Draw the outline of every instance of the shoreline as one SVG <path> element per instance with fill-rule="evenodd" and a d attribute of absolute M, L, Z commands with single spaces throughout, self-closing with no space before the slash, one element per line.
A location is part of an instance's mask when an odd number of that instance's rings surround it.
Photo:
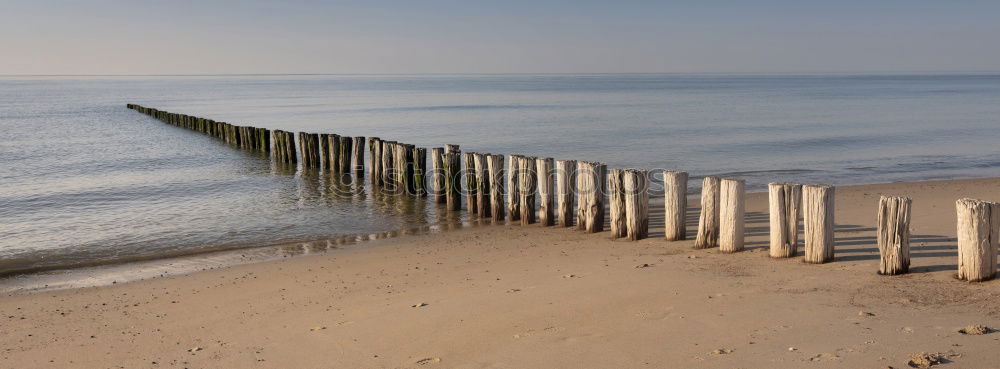
<path fill-rule="evenodd" d="M 345 246 L 362 247 L 376 241 L 397 239 L 401 236 L 431 234 L 476 226 L 496 226 L 490 219 L 468 219 L 464 209 L 460 218 L 451 218 L 447 221 L 406 229 L 366 234 L 344 235 L 337 237 L 278 242 L 244 247 L 236 246 L 226 246 L 222 249 L 205 248 L 178 255 L 153 255 L 126 261 L 84 263 L 78 266 L 46 268 L 28 271 L 15 271 L 0 275 L 0 294 L 27 294 L 56 290 L 107 286 L 145 280 L 169 275 L 176 276 L 246 264 L 254 264 L 287 258 L 312 255 L 342 250 Z M 900 185 L 929 185 L 955 183 L 969 181 L 1000 180 L 1000 177 L 993 177 L 884 183 L 836 186 L 844 189 Z M 700 207 L 700 194 L 688 193 L 688 217 L 694 216 L 695 221 Z M 655 209 L 655 205 L 662 206 L 663 198 L 661 194 L 650 196 L 651 209 Z M 746 193 L 748 198 L 756 196 L 768 196 L 766 190 Z M 651 236 L 663 232 L 650 225 Z M 693 180 L 688 187 L 700 188 L 700 184 Z M 515 225 L 505 221 L 504 225 Z"/>
<path fill-rule="evenodd" d="M 103 367 L 112 363 L 128 367 L 240 368 L 245 367 L 641 367 L 906 367 L 909 355 L 925 352 L 940 353 L 951 362 L 945 368 L 987 368 L 1000 360 L 1000 332 L 969 336 L 957 330 L 975 323 L 1000 328 L 1000 282 L 967 283 L 955 280 L 955 200 L 961 197 L 1000 200 L 1000 178 L 838 187 L 837 195 L 836 257 L 832 263 L 816 265 L 801 262 L 801 255 L 780 261 L 767 257 L 767 195 L 747 195 L 747 250 L 733 254 L 691 249 L 692 241 L 662 241 L 662 208 L 652 207 L 651 238 L 636 242 L 610 240 L 606 233 L 584 234 L 568 228 L 508 225 L 476 227 L 383 240 L 374 247 L 353 247 L 306 257 L 288 258 L 107 286 L 8 295 L 0 299 L 2 359 L 26 367 Z M 873 226 L 879 193 L 913 197 L 911 274 L 879 276 Z"/>

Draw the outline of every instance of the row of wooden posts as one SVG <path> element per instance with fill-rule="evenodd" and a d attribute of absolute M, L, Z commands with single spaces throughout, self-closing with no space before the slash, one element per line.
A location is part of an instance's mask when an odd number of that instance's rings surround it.
<path fill-rule="evenodd" d="M 270 152 L 269 129 L 248 126 L 241 126 L 188 115 L 168 112 L 133 104 L 127 104 L 127 108 L 140 112 L 172 125 L 190 129 L 207 134 L 244 149 L 265 152 Z"/>
<path fill-rule="evenodd" d="M 482 218 L 548 226 L 574 227 L 587 233 L 603 232 L 605 222 L 605 199 L 611 237 L 632 240 L 646 239 L 649 233 L 649 193 L 651 171 L 638 169 L 608 169 L 604 163 L 546 158 L 518 155 L 504 155 L 461 151 L 459 145 L 431 148 L 431 170 L 427 170 L 427 150 L 413 145 L 371 137 L 367 141 L 369 156 L 369 180 L 374 191 L 432 197 L 450 211 L 461 211 L 464 198 L 465 210 Z M 273 130 L 272 142 L 266 141 L 268 130 L 235 125 L 128 104 L 128 107 L 169 123 L 209 134 L 246 149 L 265 151 L 273 150 L 273 158 L 280 163 L 297 163 L 296 150 L 301 155 L 303 168 L 324 168 L 339 173 L 363 175 L 365 138 L 328 134 L 298 133 L 298 146 L 291 132 Z M 769 255 L 774 258 L 789 258 L 798 255 L 800 217 L 803 225 L 804 263 L 827 263 L 834 259 L 835 187 L 826 185 L 803 185 L 792 183 L 770 183 L 768 187 L 770 236 Z M 739 178 L 703 177 L 700 212 L 694 249 L 718 248 L 722 253 L 734 253 L 745 249 L 745 182 Z M 967 199 L 957 201 L 959 267 L 958 278 L 971 281 L 991 280 L 997 273 L 997 248 L 1000 241 L 1000 204 Z M 882 196 L 878 207 L 877 243 L 880 253 L 879 274 L 894 275 L 908 273 L 910 263 L 909 230 L 911 199 Z M 666 171 L 661 174 L 664 186 L 664 232 L 668 242 L 687 239 L 686 219 L 688 176 L 686 172 Z"/>

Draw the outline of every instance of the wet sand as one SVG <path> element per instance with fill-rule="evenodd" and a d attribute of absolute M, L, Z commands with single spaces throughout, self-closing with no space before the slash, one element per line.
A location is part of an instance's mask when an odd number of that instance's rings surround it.
<path fill-rule="evenodd" d="M 964 180 L 841 187 L 837 189 L 836 261 L 821 265 L 803 264 L 800 257 L 774 261 L 767 256 L 767 194 L 747 195 L 747 251 L 735 254 L 690 249 L 693 241 L 663 242 L 661 207 L 652 207 L 652 238 L 638 242 L 608 240 L 608 233 L 583 234 L 571 229 L 486 225 L 435 234 L 400 237 L 327 253 L 115 285 L 0 297 L 0 368 L 34 368 L 172 367 L 203 368 L 279 367 L 284 368 L 474 367 L 493 368 L 667 367 L 728 368 L 797 367 L 906 368 L 911 353 L 942 353 L 943 368 L 1000 368 L 1000 331 L 975 336 L 958 331 L 974 323 L 1000 329 L 1000 281 L 971 284 L 952 279 L 956 268 L 954 200 L 963 197 L 1000 201 L 1000 179 Z M 878 276 L 874 226 L 878 196 L 883 193 L 913 197 L 911 274 L 891 277 Z M 688 233 L 693 238 L 698 209 L 690 209 Z"/>

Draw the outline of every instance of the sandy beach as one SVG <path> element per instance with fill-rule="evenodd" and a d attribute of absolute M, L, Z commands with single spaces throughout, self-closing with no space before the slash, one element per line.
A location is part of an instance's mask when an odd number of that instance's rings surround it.
<path fill-rule="evenodd" d="M 943 368 L 1000 368 L 1000 333 L 960 334 L 962 327 L 979 324 L 1000 329 L 1000 281 L 971 284 L 955 280 L 955 200 L 964 197 L 1000 201 L 1000 178 L 838 187 L 837 192 L 836 261 L 820 265 L 803 264 L 800 257 L 776 261 L 767 256 L 767 194 L 747 195 L 747 251 L 731 254 L 691 249 L 693 241 L 666 242 L 662 238 L 662 208 L 652 207 L 651 238 L 637 242 L 611 241 L 606 232 L 592 235 L 554 227 L 485 224 L 454 231 L 381 240 L 321 254 L 108 286 L 0 297 L 0 368 L 390 368 L 405 367 L 472 368 L 666 368 L 906 368 L 911 354 L 941 353 Z M 878 259 L 874 228 L 877 203 L 880 193 L 913 197 L 911 274 L 891 277 L 877 275 Z M 698 208 L 689 209 L 689 237 L 695 233 Z"/>

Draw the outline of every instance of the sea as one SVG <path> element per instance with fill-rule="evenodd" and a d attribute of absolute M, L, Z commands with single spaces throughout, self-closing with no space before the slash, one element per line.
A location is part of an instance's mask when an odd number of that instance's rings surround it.
<path fill-rule="evenodd" d="M 744 178 L 749 191 L 762 191 L 771 180 L 842 185 L 1000 176 L 1000 74 L 665 74 L 521 75 L 219 75 L 177 76 L 0 76 L 0 292 L 114 283 L 235 263 L 353 247 L 363 241 L 411 233 L 432 232 L 471 223 L 465 215 L 450 213 L 430 199 L 376 196 L 363 178 L 344 180 L 320 171 L 278 167 L 264 154 L 244 151 L 200 133 L 172 126 L 126 108 L 129 103 L 237 124 L 284 130 L 383 138 L 430 148 L 459 143 L 461 150 L 604 162 L 610 167 L 689 171 L 692 193 L 697 193 L 698 179 L 708 175 Z"/>

